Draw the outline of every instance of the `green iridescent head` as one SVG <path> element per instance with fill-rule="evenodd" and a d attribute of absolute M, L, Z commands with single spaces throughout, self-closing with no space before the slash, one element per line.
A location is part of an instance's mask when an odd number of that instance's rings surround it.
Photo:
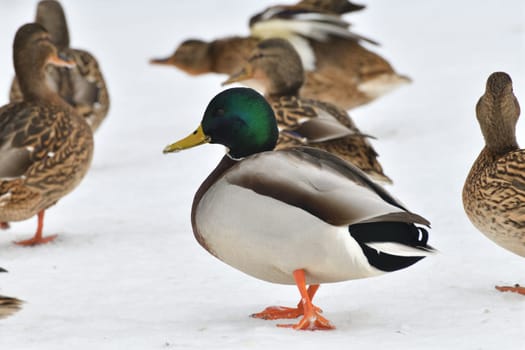
<path fill-rule="evenodd" d="M 168 146 L 164 149 L 164 153 L 175 152 L 206 143 L 217 143 L 226 146 L 231 157 L 237 159 L 245 157 L 255 153 L 272 150 L 276 144 L 278 136 L 278 128 L 272 108 L 262 95 L 249 88 L 233 88 L 221 92 L 211 100 L 204 114 L 201 124 L 196 131 L 187 137 Z"/>

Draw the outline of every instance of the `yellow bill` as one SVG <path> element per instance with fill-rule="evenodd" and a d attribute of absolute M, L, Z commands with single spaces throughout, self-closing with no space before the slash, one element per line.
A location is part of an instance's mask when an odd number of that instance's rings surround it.
<path fill-rule="evenodd" d="M 210 142 L 210 137 L 204 134 L 202 127 L 200 124 L 196 131 L 184 138 L 174 143 L 169 145 L 164 148 L 163 153 L 168 153 L 177 152 Z"/>

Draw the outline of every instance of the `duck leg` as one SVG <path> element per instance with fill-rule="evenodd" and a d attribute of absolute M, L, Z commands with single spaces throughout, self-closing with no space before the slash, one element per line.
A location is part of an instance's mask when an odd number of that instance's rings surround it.
<path fill-rule="evenodd" d="M 496 286 L 495 288 L 500 291 L 503 292 L 512 292 L 520 294 L 525 295 L 525 287 L 523 287 L 518 284 L 517 284 L 513 286 Z"/>
<path fill-rule="evenodd" d="M 303 304 L 300 300 L 297 307 L 271 306 L 258 313 L 252 314 L 251 317 L 263 319 L 267 320 L 286 319 L 293 319 L 303 315 L 304 313 Z M 307 293 L 311 301 L 312 300 L 319 287 L 318 283 L 317 285 L 310 285 L 307 290 Z M 319 314 L 323 311 L 319 308 L 315 306 L 314 307 Z"/>
<path fill-rule="evenodd" d="M 331 325 L 329 321 L 320 315 L 319 311 L 312 303 L 306 287 L 304 271 L 303 269 L 298 269 L 293 272 L 294 278 L 301 295 L 301 301 L 303 308 L 303 318 L 296 324 L 280 324 L 279 327 L 289 327 L 298 330 L 325 330 L 334 329 L 335 327 Z"/>
<path fill-rule="evenodd" d="M 27 240 L 19 241 L 15 242 L 16 244 L 24 246 L 31 246 L 48 243 L 49 242 L 53 240 L 57 237 L 57 235 L 53 235 L 46 237 L 42 237 L 43 226 L 44 216 L 44 210 L 43 210 L 38 213 L 38 221 L 37 230 L 33 238 Z"/>
<path fill-rule="evenodd" d="M 9 229 L 10 227 L 10 226 L 8 222 L 0 222 L 0 229 L 5 230 Z"/>

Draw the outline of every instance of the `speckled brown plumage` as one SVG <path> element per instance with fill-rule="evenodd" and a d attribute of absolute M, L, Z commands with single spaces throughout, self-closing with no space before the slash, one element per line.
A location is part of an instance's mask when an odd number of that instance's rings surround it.
<path fill-rule="evenodd" d="M 378 155 L 364 135 L 359 130 L 345 111 L 327 102 L 301 97 L 298 92 L 303 82 L 303 72 L 300 59 L 291 45 L 283 39 L 269 39 L 259 43 L 242 70 L 231 76 L 228 82 L 240 81 L 246 79 L 253 79 L 258 81 L 265 87 L 266 97 L 274 110 L 280 132 L 277 149 L 301 145 L 306 145 L 322 149 L 334 154 L 347 161 L 351 162 L 373 178 L 383 182 L 391 183 L 390 179 L 384 174 L 381 166 L 377 160 Z M 336 128 L 323 128 L 326 123 L 337 123 L 341 128 L 350 131 L 345 134 Z M 308 127 L 308 123 L 316 126 Z"/>
<path fill-rule="evenodd" d="M 307 145 L 324 150 L 337 155 L 341 158 L 352 163 L 376 180 L 387 183 L 392 183 L 391 179 L 384 174 L 381 164 L 377 160 L 378 155 L 366 137 L 361 135 L 360 131 L 349 117 L 346 112 L 339 109 L 331 104 L 315 100 L 299 98 L 295 96 L 285 96 L 280 98 L 270 98 L 268 99 L 275 113 L 278 124 L 283 129 L 293 129 L 297 124 L 298 120 L 309 116 L 316 119 L 322 109 L 335 117 L 340 123 L 356 133 L 356 135 L 345 136 L 337 139 L 314 143 L 291 136 L 283 132 L 280 133 L 276 149 L 280 149 Z"/>
<path fill-rule="evenodd" d="M 512 81 L 506 73 L 494 73 L 489 77 L 485 94 L 480 99 L 476 107 L 477 115 L 485 140 L 486 145 L 476 160 L 469 173 L 463 189 L 463 203 L 467 215 L 476 228 L 499 245 L 516 254 L 525 257 L 525 150 L 519 149 L 515 135 L 515 128 L 520 112 L 519 104 L 512 90 Z"/>
<path fill-rule="evenodd" d="M 69 48 L 69 35 L 65 16 L 62 8 L 58 2 L 53 0 L 45 0 L 40 2 L 37 8 L 36 22 L 44 26 L 50 32 L 51 36 L 61 55 L 76 63 L 75 67 L 69 68 L 50 66 L 46 67 L 46 75 L 49 86 L 74 108 L 78 115 L 83 116 L 95 132 L 105 118 L 109 110 L 110 101 L 105 81 L 97 61 L 88 51 Z M 11 102 L 18 102 L 24 100 L 16 76 L 12 84 L 9 98 Z"/>
<path fill-rule="evenodd" d="M 57 201 L 76 187 L 89 168 L 93 153 L 93 141 L 92 130 L 83 118 L 77 115 L 71 107 L 46 85 L 45 64 L 52 59 L 57 62 L 57 52 L 44 28 L 37 24 L 28 24 L 21 27 L 16 35 L 13 49 L 14 53 L 15 70 L 20 80 L 24 101 L 12 103 L 0 108 L 0 222 L 25 220 L 39 213 L 39 225 L 43 219 L 43 212 Z"/>
<path fill-rule="evenodd" d="M 90 130 L 86 123 L 78 120 L 79 118 L 54 105 L 35 105 L 34 103 L 23 102 L 10 104 L 0 109 L 0 145 L 7 148 L 0 154 L 0 159 L 18 165 L 10 174 L 6 174 L 8 165 L 0 173 L 0 221 L 16 221 L 28 219 L 42 209 L 46 209 L 77 186 L 89 167 L 93 146 Z M 6 154 L 9 152 L 14 153 L 12 157 Z M 15 156 L 18 162 L 13 162 Z"/>

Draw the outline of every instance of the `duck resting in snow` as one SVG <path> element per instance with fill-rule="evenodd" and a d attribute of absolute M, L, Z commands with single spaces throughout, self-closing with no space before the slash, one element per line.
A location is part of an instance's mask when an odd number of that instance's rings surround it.
<path fill-rule="evenodd" d="M 209 104 L 199 127 L 189 136 L 166 147 L 164 153 L 175 152 L 206 143 L 218 143 L 227 147 L 227 153 L 198 190 L 193 201 L 191 219 L 194 235 L 203 248 L 222 261 L 254 277 L 273 283 L 296 284 L 301 295 L 301 301 L 296 308 L 270 307 L 252 316 L 263 319 L 302 318 L 297 324 L 280 326 L 298 329 L 333 329 L 333 325 L 321 315 L 321 310 L 311 303 L 320 284 L 375 276 L 405 268 L 433 253 L 433 249 L 427 244 L 428 236 L 426 229 L 418 225 L 429 226 L 429 222 L 424 218 L 407 210 L 403 205 L 356 167 L 325 151 L 306 147 L 297 147 L 273 151 L 278 137 L 278 130 L 272 108 L 260 94 L 248 88 L 233 88 L 219 93 Z"/>

